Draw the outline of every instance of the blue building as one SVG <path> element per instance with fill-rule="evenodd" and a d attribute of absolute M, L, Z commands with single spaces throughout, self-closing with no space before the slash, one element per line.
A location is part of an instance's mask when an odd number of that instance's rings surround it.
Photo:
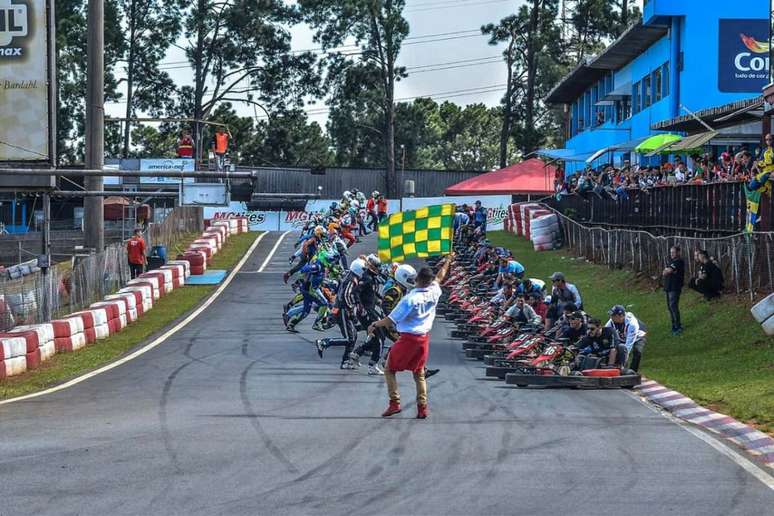
<path fill-rule="evenodd" d="M 599 55 L 588 58 L 568 74 L 547 96 L 545 103 L 564 106 L 566 125 L 566 144 L 564 149 L 542 150 L 539 154 L 566 162 L 566 172 L 570 174 L 587 167 L 587 160 L 596 155 L 611 157 L 616 161 L 627 159 L 634 147 L 649 136 L 661 132 L 678 131 L 683 134 L 718 129 L 717 134 L 708 134 L 706 144 L 717 146 L 760 139 L 760 119 L 756 121 L 753 109 L 762 108 L 761 90 L 769 81 L 769 0 L 645 0 L 642 22 L 631 27 Z M 642 162 L 648 158 L 634 156 Z"/>

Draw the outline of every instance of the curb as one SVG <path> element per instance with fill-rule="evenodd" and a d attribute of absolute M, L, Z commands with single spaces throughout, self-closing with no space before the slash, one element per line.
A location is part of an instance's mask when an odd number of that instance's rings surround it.
<path fill-rule="evenodd" d="M 678 418 L 716 434 L 732 442 L 752 455 L 757 463 L 774 470 L 774 438 L 746 424 L 740 422 L 729 416 L 708 409 L 698 404 L 691 399 L 652 380 L 647 380 L 643 378 L 643 382 L 635 388 L 644 399 L 668 411 Z"/>

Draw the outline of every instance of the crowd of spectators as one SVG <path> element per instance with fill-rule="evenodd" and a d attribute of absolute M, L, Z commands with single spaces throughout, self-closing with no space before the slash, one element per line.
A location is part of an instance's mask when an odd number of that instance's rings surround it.
<path fill-rule="evenodd" d="M 684 184 L 703 184 L 723 182 L 749 181 L 758 171 L 758 165 L 749 151 L 745 150 L 733 155 L 724 151 L 718 160 L 709 154 L 692 157 L 687 163 L 678 157 L 659 166 L 632 165 L 626 160 L 620 168 L 607 163 L 595 169 L 589 167 L 581 173 L 571 175 L 565 179 L 559 177 L 556 182 L 556 190 L 559 197 L 573 193 L 582 195 L 595 194 L 602 197 L 608 196 L 614 199 L 628 199 L 628 190 L 637 189 L 642 190 Z"/>

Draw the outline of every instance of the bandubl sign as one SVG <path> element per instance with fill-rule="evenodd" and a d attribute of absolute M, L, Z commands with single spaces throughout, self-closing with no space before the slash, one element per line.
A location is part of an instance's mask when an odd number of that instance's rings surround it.
<path fill-rule="evenodd" d="M 721 92 L 742 92 L 759 93 L 765 85 L 769 83 L 769 24 L 767 19 L 720 19 L 719 24 L 719 68 L 718 87 Z"/>

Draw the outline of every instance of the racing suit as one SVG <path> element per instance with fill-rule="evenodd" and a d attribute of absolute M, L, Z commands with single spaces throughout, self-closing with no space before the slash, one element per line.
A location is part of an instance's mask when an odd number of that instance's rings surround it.
<path fill-rule="evenodd" d="M 348 271 L 342 279 L 337 295 L 335 303 L 335 307 L 338 311 L 338 324 L 343 338 L 323 339 L 323 346 L 325 349 L 337 346 L 343 346 L 345 349 L 342 358 L 342 365 L 346 362 L 357 341 L 356 312 L 359 301 L 357 293 L 360 281 L 351 271 Z"/>
<path fill-rule="evenodd" d="M 317 305 L 318 309 L 318 316 L 315 322 L 316 326 L 319 322 L 321 317 L 329 306 L 328 302 L 321 289 L 325 276 L 324 270 L 322 266 L 318 264 L 308 264 L 301 268 L 299 272 L 305 274 L 306 278 L 301 287 L 300 291 L 303 297 L 303 306 L 300 312 L 291 316 L 288 323 L 288 328 L 292 329 L 299 323 L 308 316 L 312 309 L 313 305 Z"/>
<path fill-rule="evenodd" d="M 286 278 L 291 276 L 302 269 L 317 253 L 318 246 L 320 245 L 316 236 L 312 236 L 303 242 L 299 263 L 294 266 L 291 270 L 286 273 Z"/>
<path fill-rule="evenodd" d="M 366 342 L 355 350 L 355 354 L 362 355 L 367 351 L 371 351 L 371 358 L 369 363 L 373 365 L 379 362 L 382 348 L 386 337 L 394 342 L 400 337 L 395 329 L 377 328 L 374 334 L 369 336 Z M 380 313 L 389 314 L 403 296 L 405 292 L 403 288 L 397 282 L 393 282 L 383 293 Z"/>

